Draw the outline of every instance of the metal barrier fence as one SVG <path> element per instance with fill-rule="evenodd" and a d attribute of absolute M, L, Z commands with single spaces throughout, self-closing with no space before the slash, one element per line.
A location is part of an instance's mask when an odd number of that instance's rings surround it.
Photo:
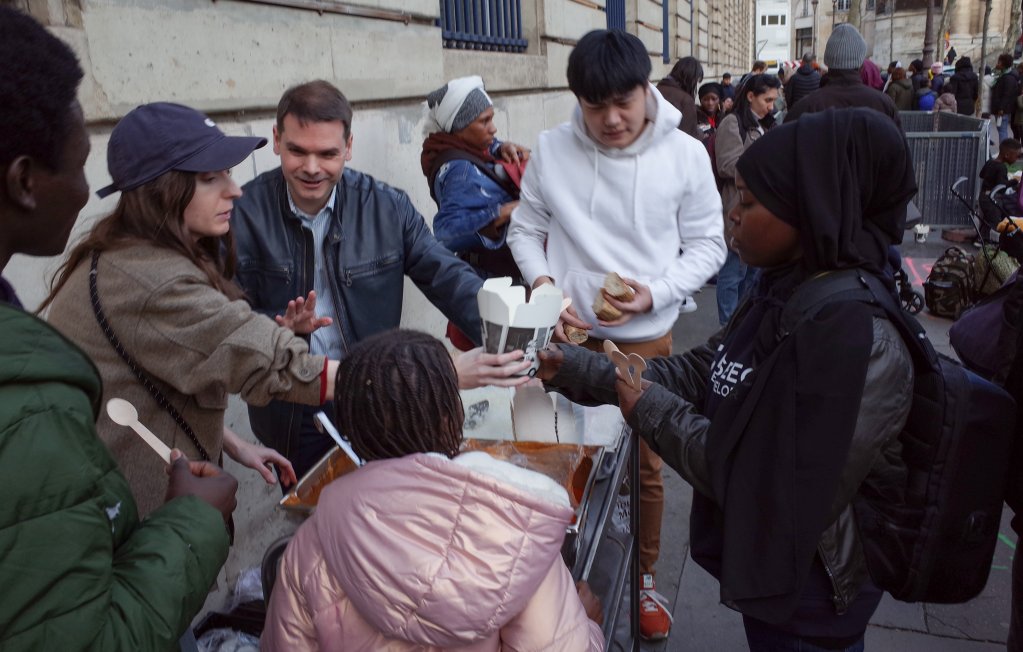
<path fill-rule="evenodd" d="M 444 47 L 451 48 L 509 52 L 524 52 L 529 42 L 522 37 L 521 0 L 441 0 L 441 15 L 438 22 L 441 28 Z"/>
<path fill-rule="evenodd" d="M 972 223 L 967 208 L 951 194 L 950 187 L 959 178 L 965 176 L 968 180 L 963 185 L 964 195 L 976 203 L 980 190 L 979 171 L 989 157 L 989 120 L 943 112 L 934 113 L 901 111 L 899 115 L 910 148 L 919 190 L 915 202 L 922 215 L 922 222 L 931 225 L 968 225 Z"/>

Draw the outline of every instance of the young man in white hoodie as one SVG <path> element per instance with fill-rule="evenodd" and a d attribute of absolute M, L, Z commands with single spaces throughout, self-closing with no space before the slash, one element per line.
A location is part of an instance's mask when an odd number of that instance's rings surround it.
<path fill-rule="evenodd" d="M 588 330 L 590 338 L 584 345 L 599 350 L 603 339 L 612 339 L 622 351 L 650 357 L 671 354 L 671 330 L 685 301 L 719 270 L 726 254 L 721 217 L 722 206 L 704 145 L 677 129 L 681 116 L 649 82 L 652 62 L 639 38 L 618 30 L 596 30 L 584 35 L 570 55 L 567 72 L 569 86 L 579 101 L 570 121 L 541 134 L 524 176 L 519 207 L 513 212 L 507 240 L 523 276 L 534 288 L 544 283 L 557 284 L 573 301 L 556 328 L 556 339 L 565 342 L 564 324 Z M 654 589 L 653 568 L 658 556 L 663 497 L 660 459 L 641 443 L 639 559 L 643 576 L 640 629 L 644 639 L 665 639 L 671 626 L 670 613 Z M 607 272 L 618 272 L 636 295 L 625 303 L 604 295 L 607 301 L 624 314 L 611 322 L 598 319 L 591 306 L 600 291 Z"/>

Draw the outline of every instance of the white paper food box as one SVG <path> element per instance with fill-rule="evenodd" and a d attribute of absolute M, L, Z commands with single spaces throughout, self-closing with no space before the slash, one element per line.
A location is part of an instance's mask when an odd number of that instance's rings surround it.
<path fill-rule="evenodd" d="M 533 291 L 530 300 L 526 302 L 526 291 L 524 287 L 512 284 L 512 279 L 508 277 L 486 279 L 478 294 L 478 299 L 484 345 L 487 353 L 503 353 L 523 349 L 526 358 L 533 364 L 521 374 L 535 376 L 539 363 L 536 353 L 546 347 L 552 336 L 560 315 L 563 295 L 560 289 L 548 284 L 543 285 Z"/>

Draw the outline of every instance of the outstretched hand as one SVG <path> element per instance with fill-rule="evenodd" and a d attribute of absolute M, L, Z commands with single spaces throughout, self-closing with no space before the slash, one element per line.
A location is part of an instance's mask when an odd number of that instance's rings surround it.
<path fill-rule="evenodd" d="M 297 483 L 297 477 L 291 462 L 275 450 L 245 440 L 225 426 L 224 433 L 224 450 L 230 457 L 241 465 L 257 471 L 268 485 L 276 484 L 277 479 L 270 466 L 272 464 L 278 466 L 281 483 L 285 488 Z"/>
<path fill-rule="evenodd" d="M 332 319 L 328 317 L 316 317 L 316 291 L 310 291 L 307 298 L 299 297 L 289 302 L 285 314 L 275 316 L 275 320 L 278 325 L 289 329 L 298 334 L 310 334 L 321 327 L 331 325 Z"/>
<path fill-rule="evenodd" d="M 471 389 L 491 385 L 503 387 L 513 387 L 521 385 L 531 380 L 528 375 L 517 375 L 528 369 L 531 363 L 525 359 L 523 351 L 519 350 L 502 354 L 485 353 L 483 346 L 459 354 L 455 360 L 460 389 Z"/>
<path fill-rule="evenodd" d="M 538 352 L 538 358 L 540 362 L 536 378 L 544 381 L 548 381 L 554 378 L 560 370 L 561 365 L 564 359 L 564 354 L 557 344 L 551 344 L 545 349 Z"/>

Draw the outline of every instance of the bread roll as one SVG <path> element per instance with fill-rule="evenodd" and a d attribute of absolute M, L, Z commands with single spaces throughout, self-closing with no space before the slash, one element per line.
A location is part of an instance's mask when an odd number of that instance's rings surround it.
<path fill-rule="evenodd" d="M 602 291 L 599 291 L 592 307 L 597 318 L 603 321 L 613 321 L 621 317 L 623 313 L 619 310 L 607 302 Z"/>
<path fill-rule="evenodd" d="M 619 301 L 629 301 L 633 298 L 635 294 L 632 288 L 626 284 L 618 274 L 614 272 L 609 272 L 605 278 L 603 289 L 612 297 Z"/>
<path fill-rule="evenodd" d="M 587 330 L 567 324 L 564 324 L 564 330 L 565 334 L 569 341 L 575 344 L 581 344 L 588 340 L 588 334 Z"/>
<path fill-rule="evenodd" d="M 606 276 L 602 290 L 598 292 L 592 307 L 595 314 L 601 321 L 613 321 L 621 317 L 623 313 L 607 302 L 604 296 L 604 292 L 619 301 L 631 301 L 635 294 L 632 288 L 627 285 L 617 273 L 609 272 Z"/>

